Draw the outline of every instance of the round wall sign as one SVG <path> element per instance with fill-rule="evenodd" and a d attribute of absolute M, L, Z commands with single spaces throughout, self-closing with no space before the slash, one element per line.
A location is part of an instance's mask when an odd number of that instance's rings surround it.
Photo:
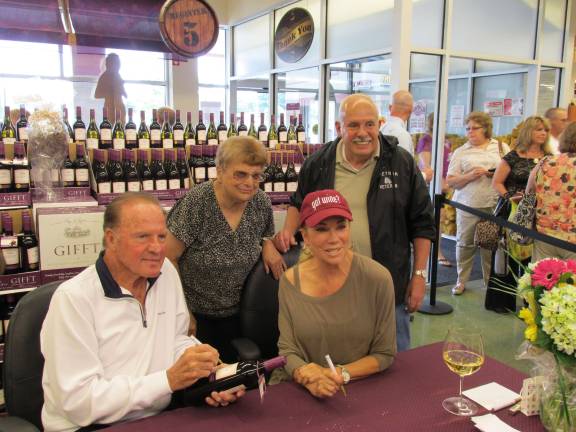
<path fill-rule="evenodd" d="M 203 0 L 168 0 L 162 7 L 159 18 L 160 31 L 165 44 L 174 52 L 182 56 L 189 58 L 201 56 L 210 50 L 217 41 L 219 29 L 216 15 L 212 8 Z"/>
<path fill-rule="evenodd" d="M 307 52 L 312 44 L 314 33 L 314 22 L 312 17 L 306 9 L 300 8 L 293 8 L 286 13 L 282 18 L 279 23 L 275 33 L 275 47 L 276 55 L 285 62 L 294 63 L 300 60 Z"/>

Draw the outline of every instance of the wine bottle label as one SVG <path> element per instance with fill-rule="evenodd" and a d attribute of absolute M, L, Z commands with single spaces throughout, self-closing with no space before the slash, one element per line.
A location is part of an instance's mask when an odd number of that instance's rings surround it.
<path fill-rule="evenodd" d="M 98 193 L 103 194 L 107 194 L 111 193 L 111 186 L 110 182 L 101 182 L 103 183 L 98 183 Z"/>
<path fill-rule="evenodd" d="M 87 138 L 86 141 L 86 145 L 88 149 L 97 149 L 98 147 L 98 139 L 96 138 Z"/>
<path fill-rule="evenodd" d="M 138 141 L 138 147 L 141 149 L 149 149 L 150 147 L 150 139 L 146 138 L 140 138 Z"/>
<path fill-rule="evenodd" d="M 124 149 L 125 147 L 125 139 L 123 138 L 114 138 L 113 141 L 113 148 L 116 149 Z"/>
<path fill-rule="evenodd" d="M 77 182 L 88 182 L 89 180 L 89 170 L 86 168 L 77 168 L 75 173 Z"/>
<path fill-rule="evenodd" d="M 239 136 L 248 136 L 248 131 L 239 131 Z"/>
<path fill-rule="evenodd" d="M 84 128 L 78 128 L 74 130 L 75 138 L 76 141 L 82 141 L 86 140 L 86 129 Z"/>
<path fill-rule="evenodd" d="M 170 179 L 169 182 L 168 186 L 170 190 L 179 189 L 180 189 L 180 179 Z"/>
<path fill-rule="evenodd" d="M 196 140 L 194 139 L 189 139 L 191 138 L 187 139 L 185 145 L 186 143 L 186 147 L 187 146 L 195 145 L 196 144 Z"/>
<path fill-rule="evenodd" d="M 14 138 L 4 137 L 6 138 L 2 138 L 3 143 L 6 144 L 11 144 L 13 145 L 15 143 L 16 139 Z"/>
<path fill-rule="evenodd" d="M 167 190 L 167 180 L 165 179 L 155 180 L 155 190 Z"/>
<path fill-rule="evenodd" d="M 28 249 L 27 250 L 27 254 L 28 262 L 31 267 L 35 264 L 38 264 L 39 260 L 39 250 L 37 246 L 35 246 Z"/>
<path fill-rule="evenodd" d="M 258 139 L 261 141 L 266 142 L 267 140 L 267 131 L 262 131 L 258 133 Z"/>
<path fill-rule="evenodd" d="M 127 188 L 129 192 L 139 192 L 140 190 L 140 182 L 138 181 L 131 181 L 127 183 Z"/>
<path fill-rule="evenodd" d="M 69 168 L 66 168 L 61 170 L 62 180 L 64 182 L 74 183 L 74 170 Z"/>
<path fill-rule="evenodd" d="M 278 144 L 278 140 L 269 140 L 268 143 L 269 148 L 275 149 L 276 148 Z"/>
<path fill-rule="evenodd" d="M 59 181 L 59 171 L 57 168 L 53 168 L 52 170 L 51 168 L 51 181 L 54 183 L 58 183 Z"/>
<path fill-rule="evenodd" d="M 154 141 L 160 141 L 161 139 L 161 131 L 157 129 L 151 129 L 150 132 L 151 140 Z"/>
<path fill-rule="evenodd" d="M 287 183 L 286 184 L 286 191 L 289 192 L 295 192 L 297 189 L 297 182 L 289 182 Z"/>
<path fill-rule="evenodd" d="M 153 180 L 145 180 L 142 182 L 143 190 L 146 191 L 150 191 L 154 190 L 154 184 Z"/>
<path fill-rule="evenodd" d="M 19 251 L 17 247 L 12 247 L 8 248 L 2 249 L 2 252 L 6 266 L 19 266 L 20 262 L 19 257 Z"/>
<path fill-rule="evenodd" d="M 12 248 L 16 247 L 17 249 L 18 241 L 18 237 L 16 236 L 1 236 L 0 239 L 0 247 L 4 249 L 5 248 Z"/>
<path fill-rule="evenodd" d="M 286 143 L 287 141 L 287 133 L 286 131 L 283 131 L 279 132 L 279 141 L 282 143 Z"/>
<path fill-rule="evenodd" d="M 218 145 L 218 139 L 214 138 L 210 138 L 212 139 L 208 139 L 208 145 Z"/>
<path fill-rule="evenodd" d="M 267 192 L 273 192 L 273 184 L 270 182 L 268 182 L 264 184 L 264 191 Z"/>
<path fill-rule="evenodd" d="M 190 187 L 190 179 L 187 177 L 185 177 L 184 180 L 184 187 L 185 189 L 189 189 Z"/>
<path fill-rule="evenodd" d="M 300 164 L 296 164 L 295 167 L 296 174 L 297 173 L 299 173 L 301 169 L 301 165 Z"/>
<path fill-rule="evenodd" d="M 3 170 L 0 170 L 0 185 L 10 185 L 11 183 L 11 174 L 10 170 L 5 169 L 1 169 Z"/>
<path fill-rule="evenodd" d="M 305 132 L 298 132 L 297 137 L 298 142 L 300 142 L 304 143 L 306 138 L 306 136 Z"/>
<path fill-rule="evenodd" d="M 129 141 L 133 142 L 137 140 L 137 131 L 134 129 L 126 129 L 125 132 L 126 140 Z"/>
<path fill-rule="evenodd" d="M 205 180 L 206 176 L 206 168 L 202 167 L 198 168 L 195 168 L 194 171 L 194 177 L 196 181 L 197 182 L 201 181 L 200 182 Z"/>
<path fill-rule="evenodd" d="M 218 131 L 218 141 L 220 142 L 224 142 L 227 138 L 227 131 Z"/>
<path fill-rule="evenodd" d="M 231 376 L 236 374 L 238 366 L 238 363 L 234 363 L 220 368 L 216 370 L 215 375 L 215 379 L 218 380 Z"/>
<path fill-rule="evenodd" d="M 122 193 L 126 192 L 126 185 L 124 181 L 115 181 L 117 182 L 112 182 L 112 192 L 115 193 Z"/>
<path fill-rule="evenodd" d="M 290 139 L 289 141 L 288 139 L 288 144 L 293 144 L 293 145 L 297 144 L 297 140 L 295 139 Z"/>
<path fill-rule="evenodd" d="M 184 140 L 184 131 L 182 130 L 173 130 L 174 140 L 180 142 Z"/>
<path fill-rule="evenodd" d="M 197 139 L 200 143 L 201 140 L 202 142 L 206 140 L 206 135 L 208 133 L 204 130 L 199 130 L 197 133 Z"/>
<path fill-rule="evenodd" d="M 29 185 L 30 183 L 30 173 L 28 169 L 24 169 L 15 169 L 14 172 L 14 182 L 17 184 L 25 185 Z"/>
<path fill-rule="evenodd" d="M 100 133 L 101 140 L 110 141 L 112 138 L 112 130 L 110 129 L 102 129 L 101 128 Z"/>
<path fill-rule="evenodd" d="M 208 170 L 208 178 L 211 179 L 215 179 L 217 176 L 217 171 L 216 167 L 209 167 Z"/>
<path fill-rule="evenodd" d="M 163 148 L 173 148 L 173 140 L 168 138 L 164 138 L 162 141 L 162 144 Z"/>
<path fill-rule="evenodd" d="M 20 141 L 28 140 L 28 136 L 27 129 L 25 128 L 18 128 L 18 134 Z"/>
<path fill-rule="evenodd" d="M 273 188 L 274 192 L 285 192 L 286 190 L 286 184 L 283 182 L 274 182 L 273 184 Z"/>

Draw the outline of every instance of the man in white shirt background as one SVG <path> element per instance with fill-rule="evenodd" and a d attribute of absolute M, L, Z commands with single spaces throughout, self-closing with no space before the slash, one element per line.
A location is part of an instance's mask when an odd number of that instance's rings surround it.
<path fill-rule="evenodd" d="M 383 135 L 390 135 L 397 138 L 400 146 L 409 152 L 414 157 L 414 147 L 412 138 L 410 134 L 407 130 L 407 122 L 412 112 L 414 103 L 412 95 L 407 90 L 399 90 L 392 95 L 392 102 L 389 107 L 390 111 L 390 116 L 382 128 L 381 131 Z M 428 184 L 432 179 L 434 171 L 429 168 L 421 168 L 422 174 Z"/>
<path fill-rule="evenodd" d="M 567 125 L 567 110 L 557 107 L 548 109 L 545 113 L 545 118 L 549 120 L 550 126 L 550 146 L 554 154 L 559 154 L 558 145 L 559 147 L 559 135 L 563 132 Z"/>

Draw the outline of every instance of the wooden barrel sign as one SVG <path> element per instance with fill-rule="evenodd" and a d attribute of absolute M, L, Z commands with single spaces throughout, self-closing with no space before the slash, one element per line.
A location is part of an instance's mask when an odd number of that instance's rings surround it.
<path fill-rule="evenodd" d="M 312 17 L 306 9 L 300 8 L 293 8 L 286 13 L 281 19 L 275 32 L 275 48 L 276 54 L 279 58 L 288 63 L 294 63 L 302 59 L 309 49 L 312 43 L 314 35 L 314 22 Z"/>
<path fill-rule="evenodd" d="M 218 20 L 214 11 L 204 0 L 168 0 L 163 6 L 160 13 L 159 20 L 160 28 L 162 37 L 166 45 L 174 52 L 184 57 L 191 58 L 200 56 L 208 52 L 217 41 L 219 31 L 218 24 Z"/>

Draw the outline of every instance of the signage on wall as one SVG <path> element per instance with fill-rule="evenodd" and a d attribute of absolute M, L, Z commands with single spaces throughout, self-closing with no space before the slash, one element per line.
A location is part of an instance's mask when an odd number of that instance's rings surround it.
<path fill-rule="evenodd" d="M 314 22 L 312 17 L 306 9 L 300 8 L 293 8 L 284 15 L 277 26 L 275 33 L 275 51 L 277 56 L 285 62 L 290 63 L 294 63 L 300 60 L 307 52 L 312 44 L 314 33 Z"/>
<path fill-rule="evenodd" d="M 191 58 L 200 56 L 208 52 L 217 41 L 219 31 L 217 18 L 215 13 L 205 0 L 167 0 L 160 11 L 159 22 L 161 35 L 165 43 L 173 52 L 187 58 Z"/>
<path fill-rule="evenodd" d="M 524 112 L 524 98 L 506 98 L 505 99 L 486 101 L 484 104 L 484 111 L 492 117 L 507 116 L 522 116 Z"/>
<path fill-rule="evenodd" d="M 449 119 L 449 128 L 464 128 L 465 109 L 465 105 L 452 105 L 451 107 Z"/>
<path fill-rule="evenodd" d="M 419 133 L 426 132 L 426 116 L 427 100 L 417 100 L 414 104 L 412 113 L 410 117 L 410 133 Z"/>

